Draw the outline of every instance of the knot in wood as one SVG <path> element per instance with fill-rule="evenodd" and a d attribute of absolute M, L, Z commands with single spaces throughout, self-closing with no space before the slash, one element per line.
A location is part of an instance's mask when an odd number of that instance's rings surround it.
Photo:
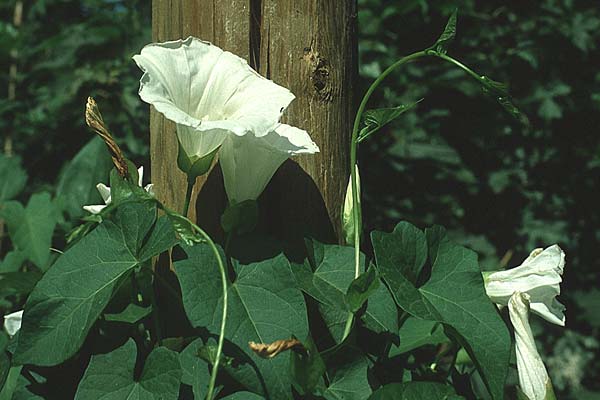
<path fill-rule="evenodd" d="M 318 52 L 313 50 L 311 46 L 304 49 L 304 60 L 309 64 L 310 78 L 315 95 L 321 102 L 332 102 L 332 97 L 333 87 L 330 74 L 330 64 L 328 60 L 320 56 Z"/>

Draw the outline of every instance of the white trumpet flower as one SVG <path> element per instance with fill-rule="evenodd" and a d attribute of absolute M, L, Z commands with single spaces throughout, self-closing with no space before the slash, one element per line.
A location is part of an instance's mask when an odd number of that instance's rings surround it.
<path fill-rule="evenodd" d="M 537 350 L 534 338 L 529 323 L 530 297 L 527 293 L 522 293 L 517 291 L 510 298 L 508 302 L 509 313 L 510 319 L 514 328 L 516 356 L 520 390 L 531 400 L 545 400 L 554 399 L 553 391 L 551 382 L 544 364 Z"/>
<path fill-rule="evenodd" d="M 565 261 L 565 254 L 558 245 L 553 245 L 545 249 L 534 249 L 528 258 L 519 266 L 511 269 L 484 274 L 485 289 L 487 294 L 493 302 L 499 305 L 506 306 L 514 292 L 528 293 L 530 299 L 530 307 L 532 312 L 537 314 L 548 321 L 561 326 L 565 326 L 564 306 L 556 298 L 560 293 L 560 287 Z"/>
<path fill-rule="evenodd" d="M 96 187 L 102 198 L 105 203 L 104 205 L 93 205 L 83 206 L 83 209 L 93 214 L 98 214 L 107 206 L 111 203 L 111 188 L 102 183 L 97 183 Z M 138 167 L 138 186 L 142 187 L 143 175 L 143 166 Z M 153 184 L 149 184 L 144 187 L 145 191 L 154 196 Z"/>
<path fill-rule="evenodd" d="M 311 139 L 307 132 L 298 128 L 284 124 L 280 124 L 265 136 L 257 137 L 251 134 L 239 137 L 231 134 L 224 142 L 219 152 L 219 158 L 224 180 L 225 187 L 229 202 L 233 205 L 248 200 L 256 200 L 265 188 L 275 172 L 284 161 L 291 156 L 299 154 L 312 154 L 318 152 L 319 148 Z"/>
<path fill-rule="evenodd" d="M 294 98 L 293 94 L 288 90 L 259 75 L 241 58 L 216 46 L 193 37 L 186 39 L 146 45 L 133 59 L 144 73 L 140 81 L 139 94 L 142 100 L 150 104 L 168 119 L 176 123 L 178 137 L 181 147 L 192 164 L 214 152 L 230 134 L 237 136 L 252 134 L 258 138 L 267 136 L 277 127 L 282 113 Z"/>

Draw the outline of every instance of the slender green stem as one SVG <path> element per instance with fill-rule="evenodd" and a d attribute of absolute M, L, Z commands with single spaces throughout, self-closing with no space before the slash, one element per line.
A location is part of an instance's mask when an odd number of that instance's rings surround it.
<path fill-rule="evenodd" d="M 347 320 L 342 338 L 342 341 L 344 341 L 349 335 L 350 334 L 354 319 L 354 314 L 351 312 L 349 312 L 349 315 Z"/>
<path fill-rule="evenodd" d="M 483 81 L 483 78 L 476 73 L 471 69 L 457 60 L 445 54 L 437 53 L 431 53 L 431 54 L 436 56 L 452 64 L 453 64 L 466 72 L 470 75 L 475 79 L 481 82 Z"/>
<path fill-rule="evenodd" d="M 212 400 L 215 385 L 222 352 L 227 318 L 228 296 L 227 273 L 220 254 L 215 244 L 208 234 L 194 223 L 192 225 L 202 237 L 206 240 L 214 254 L 220 271 L 221 279 L 222 283 L 223 299 L 222 318 L 218 342 L 217 351 L 211 375 L 206 400 Z"/>
<path fill-rule="evenodd" d="M 195 179 L 190 179 L 188 176 L 188 180 L 186 194 L 182 215 L 186 217 L 187 217 L 193 189 L 195 183 Z"/>
<path fill-rule="evenodd" d="M 371 96 L 376 89 L 391 72 L 398 67 L 406 63 L 428 55 L 428 50 L 417 52 L 402 58 L 387 68 L 371 85 L 363 97 L 358 109 L 354 122 L 351 141 L 350 157 L 351 179 L 351 185 L 353 201 L 354 236 L 355 258 L 355 279 L 361 274 L 360 265 L 360 228 L 361 224 L 360 217 L 360 203 L 358 197 L 358 185 L 356 169 L 357 159 L 358 137 L 361 120 L 367 104 Z"/>
<path fill-rule="evenodd" d="M 354 242 L 355 258 L 355 278 L 359 277 L 361 273 L 360 260 L 360 249 L 361 229 L 362 225 L 359 195 L 358 191 L 357 160 L 358 137 L 361 120 L 367 104 L 371 96 L 376 89 L 391 72 L 398 67 L 406 63 L 428 55 L 428 50 L 417 52 L 402 58 L 387 68 L 371 85 L 363 97 L 355 117 L 352 133 L 350 153 L 351 184 L 353 207 Z M 351 312 L 347 320 L 342 341 L 348 336 L 351 330 L 354 317 Z"/>

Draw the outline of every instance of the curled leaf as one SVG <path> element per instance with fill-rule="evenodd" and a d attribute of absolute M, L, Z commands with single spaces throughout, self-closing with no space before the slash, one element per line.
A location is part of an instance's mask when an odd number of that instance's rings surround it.
<path fill-rule="evenodd" d="M 278 340 L 274 342 L 268 344 L 262 343 L 257 343 L 250 341 L 248 344 L 251 350 L 255 353 L 262 358 L 272 358 L 276 356 L 280 353 L 295 348 L 305 350 L 305 349 L 301 342 L 296 339 L 286 339 L 284 340 Z"/>
<path fill-rule="evenodd" d="M 359 134 L 358 141 L 360 143 L 369 137 L 380 129 L 394 120 L 407 111 L 411 109 L 424 99 L 417 100 L 418 101 L 404 105 L 388 108 L 383 108 L 367 110 L 364 114 L 363 122 L 365 126 L 361 130 Z"/>
<path fill-rule="evenodd" d="M 497 102 L 512 116 L 524 125 L 529 125 L 529 121 L 525 114 L 524 114 L 517 108 L 508 92 L 508 88 L 506 84 L 501 82 L 495 81 L 485 76 L 481 76 L 480 80 L 483 92 L 488 95 L 496 99 Z"/>
<path fill-rule="evenodd" d="M 454 39 L 456 34 L 457 12 L 456 8 L 450 16 L 445 28 L 443 32 L 431 48 L 432 49 L 441 54 L 446 54 L 448 48 Z"/>

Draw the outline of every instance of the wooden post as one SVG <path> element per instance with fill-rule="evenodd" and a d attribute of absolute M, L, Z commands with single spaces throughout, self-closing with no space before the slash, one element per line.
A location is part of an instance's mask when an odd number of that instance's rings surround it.
<path fill-rule="evenodd" d="M 295 226 L 324 240 L 339 238 L 340 214 L 349 173 L 348 149 L 353 115 L 353 92 L 356 73 L 356 0 L 153 0 L 153 39 L 157 41 L 174 40 L 192 35 L 211 42 L 248 60 L 251 65 L 264 76 L 291 90 L 297 97 L 285 114 L 284 121 L 308 131 L 321 150 L 319 155 L 299 157 L 285 163 L 276 174 L 260 201 L 269 231 L 287 236 L 292 234 L 288 227 Z M 174 125 L 153 110 L 151 114 L 151 156 L 152 182 L 156 185 L 158 197 L 176 210 L 181 208 L 185 190 L 185 176 L 174 168 L 177 151 L 177 144 Z M 211 209 L 212 219 L 225 205 L 225 197 L 218 183 L 218 171 L 213 172 L 215 185 L 210 184 L 213 177 L 198 180 L 195 196 L 200 190 L 202 206 L 198 210 Z M 210 215 L 199 215 L 197 219 L 210 230 L 216 229 Z"/>

